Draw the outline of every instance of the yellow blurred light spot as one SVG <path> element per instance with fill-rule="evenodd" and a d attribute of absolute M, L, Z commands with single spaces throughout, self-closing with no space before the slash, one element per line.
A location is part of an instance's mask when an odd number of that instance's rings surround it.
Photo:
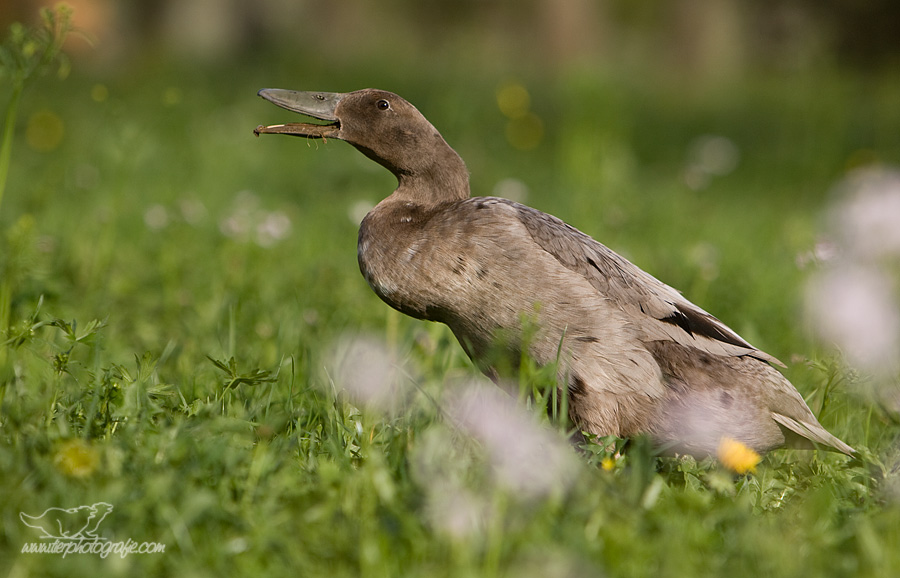
<path fill-rule="evenodd" d="M 176 87 L 169 87 L 164 91 L 162 99 L 164 104 L 167 106 L 174 106 L 180 103 L 182 99 L 182 95 L 181 90 Z"/>
<path fill-rule="evenodd" d="M 22 47 L 22 51 L 23 55 L 27 58 L 31 58 L 35 54 L 37 50 L 37 45 L 35 41 L 30 40 L 25 42 L 25 43 Z"/>
<path fill-rule="evenodd" d="M 66 441 L 61 444 L 54 457 L 54 463 L 59 470 L 66 475 L 71 477 L 82 478 L 91 475 L 96 469 L 99 463 L 99 452 L 87 442 L 80 439 Z"/>
<path fill-rule="evenodd" d="M 42 152 L 49 152 L 54 150 L 61 144 L 64 134 L 64 122 L 60 117 L 51 111 L 44 109 L 36 112 L 29 117 L 26 126 L 26 142 L 33 149 Z"/>
<path fill-rule="evenodd" d="M 506 131 L 506 137 L 509 143 L 515 148 L 521 150 L 530 150 L 536 148 L 542 140 L 544 135 L 544 130 L 542 121 L 538 116 L 532 113 L 529 113 L 524 116 L 519 118 L 510 119 L 507 124 Z"/>
<path fill-rule="evenodd" d="M 109 95 L 109 90 L 105 85 L 101 84 L 95 84 L 91 90 L 91 97 L 94 101 L 99 103 L 107 100 Z"/>
<path fill-rule="evenodd" d="M 761 456 L 756 452 L 744 444 L 731 438 L 723 437 L 720 442 L 717 452 L 718 460 L 727 468 L 739 474 L 743 474 L 749 472 L 755 472 L 757 464 L 761 461 Z"/>
<path fill-rule="evenodd" d="M 500 87 L 497 91 L 496 95 L 498 107 L 503 114 L 511 119 L 516 119 L 524 117 L 529 113 L 530 103 L 530 96 L 526 88 L 520 84 L 516 83 L 509 83 Z"/>

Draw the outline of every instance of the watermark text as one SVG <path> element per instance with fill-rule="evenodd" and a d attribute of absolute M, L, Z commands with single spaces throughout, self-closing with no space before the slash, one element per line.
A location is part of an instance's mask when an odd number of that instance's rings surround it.
<path fill-rule="evenodd" d="M 60 555 L 64 558 L 69 555 L 76 554 L 89 554 L 98 555 L 104 559 L 112 554 L 124 558 L 132 554 L 156 554 L 165 552 L 166 544 L 154 542 L 136 542 L 130 539 L 116 542 L 99 538 L 87 539 L 61 539 L 57 538 L 50 542 L 32 542 L 26 543 L 22 546 L 21 553 L 26 554 L 49 554 Z"/>

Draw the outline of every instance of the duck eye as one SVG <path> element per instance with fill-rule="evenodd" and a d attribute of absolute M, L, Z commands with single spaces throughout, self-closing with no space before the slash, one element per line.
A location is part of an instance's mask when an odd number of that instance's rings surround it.
<path fill-rule="evenodd" d="M 390 104 L 387 100 L 381 99 L 376 102 L 376 105 L 379 110 L 386 110 L 390 108 Z"/>

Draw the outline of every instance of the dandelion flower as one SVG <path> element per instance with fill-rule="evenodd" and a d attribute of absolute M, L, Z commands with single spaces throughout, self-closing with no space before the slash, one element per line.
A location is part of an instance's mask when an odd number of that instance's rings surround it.
<path fill-rule="evenodd" d="M 363 335 L 344 335 L 333 348 L 330 364 L 335 370 L 335 382 L 338 387 L 349 394 L 355 402 L 362 402 L 384 411 L 399 408 L 412 390 L 405 370 L 383 341 L 374 337 Z"/>
<path fill-rule="evenodd" d="M 739 474 L 744 474 L 748 472 L 755 472 L 757 464 L 761 461 L 761 456 L 756 452 L 744 444 L 731 438 L 723 437 L 720 442 L 718 447 L 717 454 L 718 460 L 727 468 Z"/>
<path fill-rule="evenodd" d="M 499 485 L 524 497 L 540 497 L 549 494 L 554 490 L 566 488 L 577 474 L 578 465 L 570 448 L 550 430 L 542 427 L 512 399 L 497 389 L 474 384 L 460 389 L 451 396 L 446 408 L 448 415 L 459 429 L 482 443 L 488 452 L 492 468 Z"/>
<path fill-rule="evenodd" d="M 839 197 L 832 205 L 828 236 L 834 244 L 834 257 L 809 280 L 806 297 L 809 313 L 821 337 L 833 342 L 843 351 L 851 364 L 882 379 L 892 377 L 898 369 L 897 352 L 900 345 L 900 303 L 897 298 L 898 278 L 897 274 L 900 261 L 900 229 L 896 223 L 900 208 L 900 171 L 893 169 L 866 169 L 851 173 L 837 188 Z"/>
<path fill-rule="evenodd" d="M 68 476 L 78 478 L 83 478 L 89 476 L 96 470 L 99 463 L 99 454 L 97 450 L 86 441 L 79 439 L 65 441 L 61 444 L 54 457 L 54 464 L 61 472 Z"/>

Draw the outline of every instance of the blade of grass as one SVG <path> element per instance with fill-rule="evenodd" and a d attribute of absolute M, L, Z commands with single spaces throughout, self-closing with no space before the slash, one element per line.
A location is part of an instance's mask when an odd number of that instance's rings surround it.
<path fill-rule="evenodd" d="M 0 140 L 0 208 L 2 208 L 2 203 L 10 164 L 15 121 L 17 114 L 19 102 L 24 87 L 24 83 L 14 83 L 13 87 L 13 91 L 4 116 L 4 126 L 2 136 L 2 140 Z M 6 318 L 2 316 L 3 311 L 2 307 L 3 303 L 0 303 L 0 327 L 6 327 Z"/>

